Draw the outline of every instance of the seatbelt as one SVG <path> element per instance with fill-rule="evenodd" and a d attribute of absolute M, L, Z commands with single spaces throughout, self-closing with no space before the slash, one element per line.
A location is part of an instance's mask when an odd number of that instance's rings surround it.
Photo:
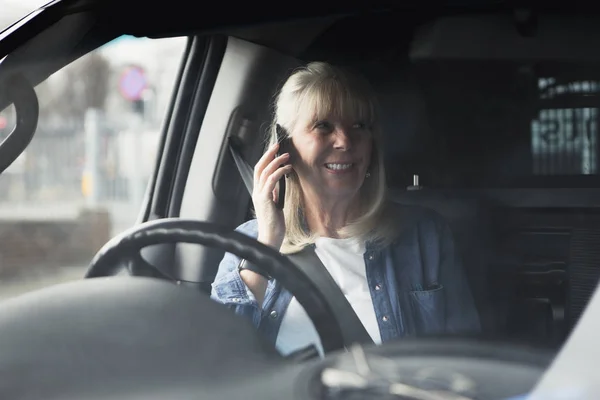
<path fill-rule="evenodd" d="M 238 145 L 229 137 L 229 146 L 230 152 L 233 158 L 237 168 L 244 183 L 250 195 L 252 195 L 253 189 L 253 169 L 243 158 L 238 149 Z"/>
<path fill-rule="evenodd" d="M 350 345 L 354 343 L 367 344 L 372 344 L 373 341 L 355 312 L 338 285 L 332 277 L 311 246 L 306 246 L 298 253 L 287 255 L 290 260 L 306 275 L 325 297 L 327 302 L 331 307 L 340 325 L 345 344 Z"/>
<path fill-rule="evenodd" d="M 319 290 L 325 298 L 327 302 L 331 307 L 340 325 L 345 345 L 349 346 L 354 343 L 367 344 L 372 344 L 373 341 L 338 285 L 315 253 L 311 246 L 307 246 L 298 253 L 286 255 L 297 266 L 298 266 Z M 230 139 L 229 144 L 229 148 L 236 165 L 250 195 L 253 190 L 253 169 L 243 158 L 239 152 L 238 147 Z"/>

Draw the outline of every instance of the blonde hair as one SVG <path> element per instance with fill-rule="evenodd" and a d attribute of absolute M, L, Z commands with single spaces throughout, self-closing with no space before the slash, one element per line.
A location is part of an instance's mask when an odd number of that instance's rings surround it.
<path fill-rule="evenodd" d="M 277 141 L 276 124 L 282 126 L 288 136 L 293 131 L 298 121 L 307 118 L 321 119 L 332 115 L 344 119 L 350 116 L 352 120 L 358 118 L 366 123 L 371 132 L 373 140 L 373 149 L 369 171 L 370 176 L 364 182 L 360 190 L 361 208 L 359 216 L 337 232 L 342 237 L 355 237 L 375 244 L 386 245 L 394 239 L 394 225 L 390 218 L 384 218 L 388 204 L 385 172 L 375 96 L 369 84 L 362 77 L 323 62 L 312 62 L 307 65 L 294 71 L 281 88 L 275 100 L 273 121 L 267 135 L 269 146 Z M 307 245 L 314 243 L 317 235 L 309 231 L 305 223 L 302 190 L 297 174 L 293 171 L 286 179 L 286 189 L 284 211 L 286 230 L 281 252 L 289 254 L 297 252 Z"/>

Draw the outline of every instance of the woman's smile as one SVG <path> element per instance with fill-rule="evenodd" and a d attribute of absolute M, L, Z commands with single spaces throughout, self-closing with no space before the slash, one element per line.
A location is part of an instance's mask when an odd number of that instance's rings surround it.
<path fill-rule="evenodd" d="M 354 171 L 355 167 L 356 167 L 356 163 L 348 162 L 335 162 L 333 163 L 325 163 L 324 165 L 327 171 L 332 174 L 336 175 L 340 175 L 347 174 Z"/>

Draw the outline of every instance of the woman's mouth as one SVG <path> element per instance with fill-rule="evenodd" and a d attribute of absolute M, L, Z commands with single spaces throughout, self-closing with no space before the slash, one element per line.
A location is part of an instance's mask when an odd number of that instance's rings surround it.
<path fill-rule="evenodd" d="M 326 163 L 325 166 L 327 169 L 333 172 L 344 172 L 349 170 L 355 165 L 352 163 Z"/>

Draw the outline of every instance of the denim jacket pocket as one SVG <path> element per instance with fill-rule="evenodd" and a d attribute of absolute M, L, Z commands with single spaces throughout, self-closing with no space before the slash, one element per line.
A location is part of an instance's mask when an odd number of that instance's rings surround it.
<path fill-rule="evenodd" d="M 412 309 L 413 317 L 417 334 L 429 334 L 444 333 L 446 323 L 445 302 L 445 291 L 443 286 L 440 285 L 430 290 L 414 291 L 409 292 L 410 304 Z"/>

